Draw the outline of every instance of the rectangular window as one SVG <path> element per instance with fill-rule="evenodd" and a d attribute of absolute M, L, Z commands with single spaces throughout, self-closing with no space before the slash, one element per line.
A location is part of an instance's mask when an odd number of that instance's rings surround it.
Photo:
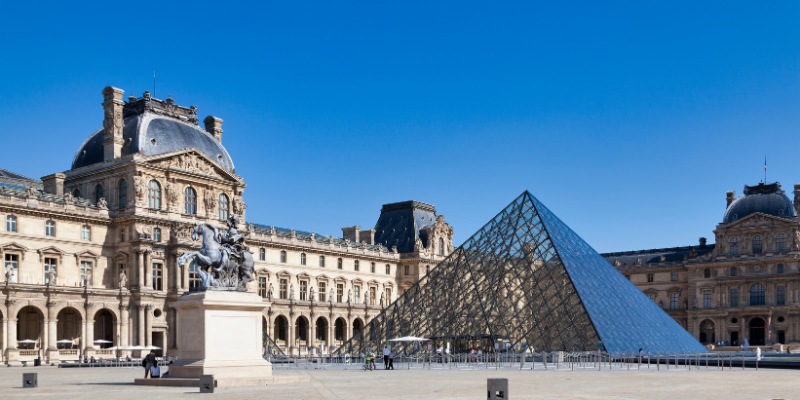
<path fill-rule="evenodd" d="M 299 299 L 302 301 L 307 301 L 308 299 L 308 282 L 306 281 L 300 281 L 299 284 L 300 290 Z"/>
<path fill-rule="evenodd" d="M 786 287 L 784 286 L 779 286 L 777 287 L 776 288 L 776 305 L 785 305 L 786 303 Z"/>
<path fill-rule="evenodd" d="M 654 274 L 650 273 L 649 272 L 646 276 L 647 282 L 650 283 L 654 282 Z"/>
<path fill-rule="evenodd" d="M 319 291 L 318 296 L 319 302 L 325 302 L 326 300 L 327 286 L 325 282 L 319 282 Z"/>
<path fill-rule="evenodd" d="M 375 273 L 376 271 L 376 264 L 373 262 L 371 262 L 371 273 Z"/>
<path fill-rule="evenodd" d="M 784 264 L 777 264 L 776 269 L 776 273 L 782 274 L 783 272 L 784 274 Z"/>
<path fill-rule="evenodd" d="M 287 299 L 288 287 L 288 280 L 286 279 L 280 279 L 279 282 L 279 298 L 282 299 Z"/>
<path fill-rule="evenodd" d="M 354 304 L 360 304 L 361 286 L 359 285 L 355 285 L 353 286 L 354 296 Z"/>
<path fill-rule="evenodd" d="M 259 277 L 258 280 L 258 292 L 259 296 L 263 298 L 267 298 L 267 278 L 265 277 Z"/>
<path fill-rule="evenodd" d="M 83 286 L 92 286 L 92 262 L 88 261 L 80 261 L 80 284 Z"/>
<path fill-rule="evenodd" d="M 377 289 L 374 287 L 370 287 L 369 290 L 369 304 L 371 305 L 375 305 L 376 303 L 376 295 Z"/>
<path fill-rule="evenodd" d="M 5 272 L 9 283 L 18 283 L 19 260 L 19 256 L 15 254 L 5 254 Z"/>
<path fill-rule="evenodd" d="M 729 275 L 733 277 L 737 276 L 738 275 L 738 271 L 737 267 L 730 267 L 730 270 Z"/>
<path fill-rule="evenodd" d="M 678 310 L 679 308 L 679 293 L 670 293 L 670 309 L 673 310 Z"/>
<path fill-rule="evenodd" d="M 91 239 L 91 231 L 89 226 L 87 225 L 83 225 L 81 229 L 81 239 L 83 240 L 90 241 Z"/>
<path fill-rule="evenodd" d="M 338 258 L 337 263 L 337 268 L 340 270 L 344 269 L 343 268 L 343 262 L 342 258 Z"/>
<path fill-rule="evenodd" d="M 392 302 L 391 301 L 392 289 L 390 288 L 386 288 L 385 291 L 385 304 L 387 305 Z"/>
<path fill-rule="evenodd" d="M 190 263 L 189 268 L 189 287 L 190 291 L 199 287 L 200 285 L 200 277 L 198 272 L 199 268 L 196 260 Z"/>
<path fill-rule="evenodd" d="M 410 275 L 410 269 L 408 265 L 405 265 L 404 268 L 404 275 Z"/>
<path fill-rule="evenodd" d="M 711 276 L 711 270 L 707 268 L 705 268 L 703 274 L 704 278 L 710 278 Z"/>
<path fill-rule="evenodd" d="M 266 253 L 265 248 L 260 248 L 259 251 L 259 260 L 261 261 L 265 261 L 266 255 Z"/>
<path fill-rule="evenodd" d="M 729 301 L 730 307 L 739 307 L 739 289 L 737 288 L 730 288 L 729 291 Z"/>
<path fill-rule="evenodd" d="M 45 284 L 50 284 L 51 271 L 54 278 L 56 276 L 57 258 L 44 258 L 44 264 L 43 268 L 44 278 L 43 280 Z"/>
<path fill-rule="evenodd" d="M 10 215 L 6 217 L 6 231 L 9 232 L 17 232 L 17 220 L 16 216 L 12 216 Z"/>
<path fill-rule="evenodd" d="M 319 267 L 325 267 L 325 256 L 320 256 L 319 259 Z"/>
<path fill-rule="evenodd" d="M 671 281 L 674 282 L 678 281 L 678 272 L 674 271 L 672 272 L 671 273 Z"/>
<path fill-rule="evenodd" d="M 360 264 L 358 260 L 355 260 L 354 263 L 354 271 L 359 271 L 360 267 Z"/>
<path fill-rule="evenodd" d="M 161 229 L 156 227 L 156 228 L 153 229 L 153 241 L 157 243 L 160 243 L 161 241 Z"/>
<path fill-rule="evenodd" d="M 53 221 L 48 221 L 50 220 L 46 221 L 46 236 L 53 237 L 55 236 L 55 222 Z"/>
<path fill-rule="evenodd" d="M 391 275 L 391 266 L 390 264 L 386 264 L 385 267 L 385 272 L 387 275 Z"/>
<path fill-rule="evenodd" d="M 282 250 L 280 253 L 280 262 L 282 263 L 286 263 L 287 261 L 287 255 L 286 251 Z"/>
<path fill-rule="evenodd" d="M 712 306 L 712 291 L 710 290 L 703 290 L 703 308 L 711 308 Z"/>
<path fill-rule="evenodd" d="M 159 291 L 163 291 L 163 264 L 159 263 L 152 263 L 152 279 L 153 289 Z"/>
<path fill-rule="evenodd" d="M 341 303 L 343 302 L 344 290 L 344 284 L 337 284 L 336 287 L 336 301 L 337 303 Z"/>

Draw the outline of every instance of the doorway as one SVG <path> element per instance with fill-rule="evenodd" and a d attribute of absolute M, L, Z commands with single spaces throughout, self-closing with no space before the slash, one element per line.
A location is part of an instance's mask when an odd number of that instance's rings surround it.
<path fill-rule="evenodd" d="M 752 319 L 749 323 L 749 345 L 754 346 L 761 346 L 765 345 L 765 321 L 762 319 L 757 317 Z"/>

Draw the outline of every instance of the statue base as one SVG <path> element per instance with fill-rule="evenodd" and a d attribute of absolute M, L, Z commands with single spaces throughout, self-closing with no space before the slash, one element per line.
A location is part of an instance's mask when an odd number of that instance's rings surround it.
<path fill-rule="evenodd" d="M 257 294 L 244 292 L 207 290 L 209 291 L 184 294 L 175 304 L 177 319 L 178 360 L 169 366 L 169 377 L 174 378 L 199 378 L 203 375 L 213 375 L 218 387 L 253 385 L 264 385 L 272 380 L 272 364 L 263 358 L 262 327 L 263 311 L 267 306 Z"/>

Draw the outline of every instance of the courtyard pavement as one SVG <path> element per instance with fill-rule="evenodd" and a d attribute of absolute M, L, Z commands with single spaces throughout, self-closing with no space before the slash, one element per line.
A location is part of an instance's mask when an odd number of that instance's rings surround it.
<path fill-rule="evenodd" d="M 138 386 L 132 384 L 134 378 L 142 378 L 142 368 L 89 368 L 19 367 L 0 368 L 0 399 L 67 399 L 71 400 L 124 399 L 150 400 L 183 398 L 198 399 L 467 399 L 487 399 L 486 383 L 488 378 L 507 378 L 509 382 L 508 399 L 784 399 L 800 399 L 800 382 L 797 370 L 746 369 L 737 368 L 721 370 L 713 368 L 688 370 L 684 368 L 629 370 L 553 370 L 486 369 L 468 370 L 446 369 L 403 369 L 401 364 L 397 370 L 364 371 L 357 369 L 275 369 L 275 376 L 308 375 L 308 382 L 275 384 L 264 387 L 219 388 L 212 394 L 202 394 L 195 388 Z M 38 372 L 39 387 L 22 389 L 22 373 Z"/>

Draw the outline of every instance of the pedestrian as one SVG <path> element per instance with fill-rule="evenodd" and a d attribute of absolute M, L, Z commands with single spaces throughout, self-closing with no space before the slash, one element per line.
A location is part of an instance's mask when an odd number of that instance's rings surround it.
<path fill-rule="evenodd" d="M 394 370 L 393 362 L 395 355 L 393 352 L 390 352 L 388 362 L 388 369 Z"/>
<path fill-rule="evenodd" d="M 387 346 L 383 349 L 384 369 L 389 369 L 389 361 L 391 352 L 390 347 L 389 345 L 385 345 Z"/>
<path fill-rule="evenodd" d="M 144 378 L 146 379 L 150 376 L 151 368 L 156 365 L 156 357 L 155 352 L 156 351 L 152 350 L 151 351 L 144 359 L 143 358 L 142 365 L 145 369 L 145 374 Z"/>

